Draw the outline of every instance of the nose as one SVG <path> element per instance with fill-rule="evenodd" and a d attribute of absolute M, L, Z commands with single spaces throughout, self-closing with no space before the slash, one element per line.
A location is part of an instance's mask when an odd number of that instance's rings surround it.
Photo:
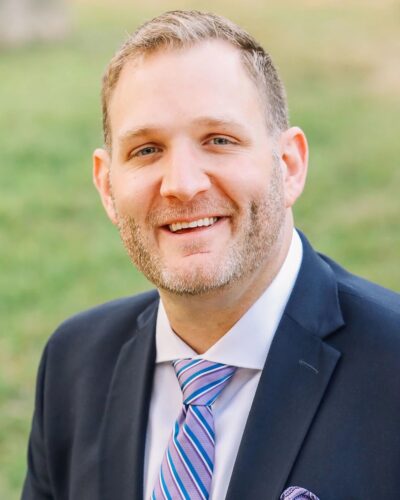
<path fill-rule="evenodd" d="M 210 188 L 211 184 L 210 178 L 206 171 L 198 154 L 189 147 L 180 147 L 171 152 L 164 165 L 163 174 L 160 190 L 161 196 L 169 198 L 175 198 L 181 201 L 190 201 L 198 194 L 206 191 Z"/>

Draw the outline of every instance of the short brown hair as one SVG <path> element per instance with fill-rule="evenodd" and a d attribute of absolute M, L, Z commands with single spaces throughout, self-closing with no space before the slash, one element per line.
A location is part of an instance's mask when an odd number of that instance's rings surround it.
<path fill-rule="evenodd" d="M 213 39 L 223 40 L 228 42 L 239 49 L 245 68 L 260 90 L 266 104 L 266 121 L 271 133 L 282 131 L 288 128 L 288 113 L 285 89 L 271 58 L 251 35 L 231 21 L 223 17 L 210 13 L 177 10 L 164 13 L 140 26 L 126 41 L 109 62 L 103 77 L 102 88 L 102 100 L 104 140 L 106 147 L 110 148 L 112 142 L 108 110 L 109 102 L 123 68 L 126 62 L 138 56 L 153 53 L 161 48 L 180 48 L 189 47 L 202 41 Z"/>

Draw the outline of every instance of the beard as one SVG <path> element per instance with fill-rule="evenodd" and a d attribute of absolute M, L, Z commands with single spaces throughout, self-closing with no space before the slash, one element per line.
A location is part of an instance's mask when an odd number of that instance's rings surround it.
<path fill-rule="evenodd" d="M 179 265 L 172 267 L 167 265 L 160 254 L 152 250 L 153 247 L 142 228 L 133 217 L 119 215 L 117 211 L 120 236 L 129 256 L 134 264 L 156 287 L 178 295 L 201 295 L 227 287 L 254 273 L 267 264 L 275 249 L 283 228 L 285 217 L 285 211 L 282 175 L 278 162 L 274 162 L 271 178 L 268 188 L 261 199 L 250 201 L 248 205 L 241 209 L 230 201 L 221 206 L 221 203 L 216 204 L 209 200 L 194 201 L 189 204 L 177 203 L 175 208 L 171 207 L 154 211 L 146 217 L 146 227 L 157 227 L 167 220 L 177 220 L 200 213 L 219 213 L 221 209 L 231 214 L 232 228 L 234 236 L 222 255 L 210 262 L 194 265 L 187 269 L 181 269 Z M 194 242 L 189 246 L 184 247 L 186 251 L 196 252 L 198 244 Z"/>

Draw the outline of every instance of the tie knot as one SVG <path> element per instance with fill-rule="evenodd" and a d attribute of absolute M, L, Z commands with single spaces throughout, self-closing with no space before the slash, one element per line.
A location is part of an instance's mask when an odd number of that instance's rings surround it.
<path fill-rule="evenodd" d="M 185 405 L 204 406 L 211 406 L 228 383 L 235 372 L 237 368 L 231 366 L 199 359 L 195 360 L 191 359 L 183 359 L 179 360 L 175 360 L 173 364 L 183 395 L 183 402 Z"/>

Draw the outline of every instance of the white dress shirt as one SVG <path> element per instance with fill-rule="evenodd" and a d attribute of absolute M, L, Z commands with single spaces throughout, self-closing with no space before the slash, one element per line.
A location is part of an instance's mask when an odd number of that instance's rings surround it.
<path fill-rule="evenodd" d="M 298 233 L 294 231 L 289 252 L 279 272 L 268 288 L 231 329 L 204 354 L 198 355 L 172 331 L 161 300 L 158 311 L 156 333 L 156 365 L 146 438 L 144 473 L 144 499 L 150 499 L 165 451 L 176 419 L 182 407 L 182 393 L 171 361 L 180 358 L 199 358 L 238 367 L 233 378 L 213 405 L 216 440 L 213 476 L 210 499 L 220 500 L 225 498 L 243 432 L 261 374 L 276 330 L 294 285 L 302 259 L 302 244 Z"/>

